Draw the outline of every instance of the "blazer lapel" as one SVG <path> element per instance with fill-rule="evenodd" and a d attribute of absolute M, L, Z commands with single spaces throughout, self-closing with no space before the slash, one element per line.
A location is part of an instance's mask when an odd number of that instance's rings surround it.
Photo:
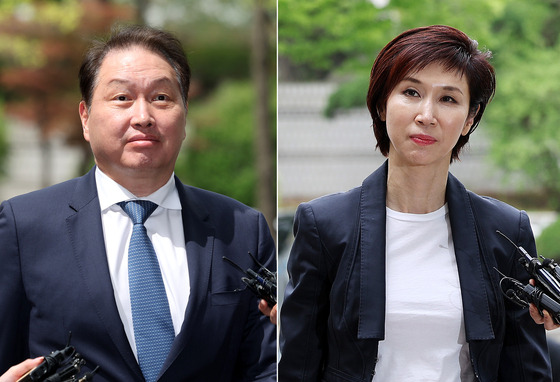
<path fill-rule="evenodd" d="M 208 304 L 208 296 L 215 229 L 209 221 L 209 215 L 202 202 L 196 200 L 196 196 L 189 187 L 184 185 L 176 177 L 176 183 L 182 207 L 183 228 L 185 235 L 185 241 L 190 283 L 190 294 L 181 331 L 175 339 L 167 359 L 162 369 L 162 373 L 170 367 L 189 342 L 189 335 L 197 330 L 197 323 L 204 318 L 197 316 L 203 313 L 204 309 L 199 308 Z"/>
<path fill-rule="evenodd" d="M 385 328 L 385 299 L 386 291 L 385 287 L 386 215 L 386 201 L 387 161 L 385 164 L 364 180 L 361 190 L 360 201 L 360 283 L 360 296 L 358 330 L 358 339 L 372 338 L 383 339 Z"/>
<path fill-rule="evenodd" d="M 495 337 L 490 319 L 490 312 L 488 299 L 485 288 L 487 284 L 484 275 L 481 260 L 483 255 L 480 251 L 479 239 L 476 230 L 476 223 L 467 191 L 464 187 L 453 175 L 449 174 L 446 193 L 455 252 L 462 294 L 466 336 L 467 341 L 476 340 L 486 340 Z"/>
<path fill-rule="evenodd" d="M 75 192 L 69 204 L 71 212 L 66 220 L 67 227 L 73 247 L 74 254 L 85 288 L 97 315 L 124 359 L 138 377 L 142 375 L 127 338 L 117 309 L 107 262 L 101 218 L 94 173 L 95 168 L 83 177 L 79 178 Z"/>
<path fill-rule="evenodd" d="M 358 339 L 376 338 L 384 339 L 385 313 L 385 284 L 386 190 L 388 161 L 363 181 L 360 198 L 360 297 L 358 331 Z M 450 173 L 446 193 L 446 198 L 450 213 L 450 219 L 462 293 L 466 335 L 468 341 L 495 338 L 490 320 L 489 303 L 485 288 L 486 283 L 484 279 L 475 221 L 466 189 Z"/>

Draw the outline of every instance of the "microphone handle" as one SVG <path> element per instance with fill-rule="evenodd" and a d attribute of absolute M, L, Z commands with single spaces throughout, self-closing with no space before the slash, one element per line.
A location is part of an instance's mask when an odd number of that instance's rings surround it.
<path fill-rule="evenodd" d="M 560 304 L 536 287 L 528 284 L 523 288 L 524 292 L 531 296 L 536 305 L 540 308 L 543 308 L 548 311 L 556 323 L 560 325 Z"/>

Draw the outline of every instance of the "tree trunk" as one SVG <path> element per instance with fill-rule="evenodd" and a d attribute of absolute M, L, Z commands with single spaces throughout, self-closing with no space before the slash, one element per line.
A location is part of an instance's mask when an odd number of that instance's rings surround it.
<path fill-rule="evenodd" d="M 275 169 L 274 169 L 271 131 L 269 120 L 269 90 L 268 81 L 269 59 L 268 55 L 269 43 L 267 32 L 267 15 L 262 0 L 255 0 L 252 40 L 252 75 L 255 87 L 256 98 L 255 103 L 256 118 L 255 147 L 255 154 L 258 178 L 257 183 L 257 208 L 264 214 L 273 233 L 274 229 L 273 223 L 276 217 Z"/>

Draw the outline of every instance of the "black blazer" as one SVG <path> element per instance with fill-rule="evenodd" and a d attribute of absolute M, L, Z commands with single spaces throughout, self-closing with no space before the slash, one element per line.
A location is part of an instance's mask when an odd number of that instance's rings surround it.
<path fill-rule="evenodd" d="M 337 381 L 370 382 L 375 368 L 378 342 L 384 338 L 385 321 L 385 250 L 387 162 L 363 182 L 362 186 L 344 193 L 329 195 L 301 205 L 297 210 L 294 227 L 295 239 L 288 264 L 289 280 L 281 313 L 281 359 L 279 365 L 279 381 Z M 472 364 L 479 381 L 530 382 L 551 380 L 550 364 L 543 326 L 535 324 L 526 309 L 522 309 L 505 300 L 499 289 L 499 276 L 494 268 L 527 283 L 528 275 L 518 262 L 515 248 L 494 231 L 500 230 L 534 256 L 536 249 L 528 217 L 525 213 L 497 200 L 478 196 L 468 190 L 449 173 L 446 194 L 463 301 L 466 338 L 469 343 Z"/>
<path fill-rule="evenodd" d="M 101 366 L 94 381 L 144 381 L 143 376 L 128 342 L 116 305 L 108 267 L 93 169 L 85 176 L 42 190 L 5 201 L 0 207 L 0 375 L 10 366 L 28 357 L 44 355 L 63 347 L 71 330 L 72 343 L 88 363 L 82 371 Z M 257 298 L 242 284 L 240 272 L 221 258 L 226 255 L 246 269 L 256 267 L 249 255 L 249 251 L 268 267 L 275 270 L 275 246 L 262 214 L 232 199 L 207 191 L 183 185 L 177 178 L 176 183 L 181 203 L 191 290 L 183 325 L 173 344 L 158 381 L 276 381 L 276 328 L 258 311 Z"/>

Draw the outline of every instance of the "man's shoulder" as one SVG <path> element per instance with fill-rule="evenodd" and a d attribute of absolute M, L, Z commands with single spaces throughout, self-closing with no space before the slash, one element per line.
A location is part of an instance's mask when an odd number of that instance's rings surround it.
<path fill-rule="evenodd" d="M 258 212 L 257 210 L 231 197 L 212 191 L 185 184 L 178 180 L 176 183 L 179 193 L 181 199 L 186 201 L 187 204 L 192 207 L 202 207 L 211 213 L 222 213 L 228 211 L 235 211 L 252 214 Z"/>
<path fill-rule="evenodd" d="M 76 194 L 79 182 L 79 178 L 75 178 L 70 180 L 60 183 L 38 190 L 16 196 L 4 201 L 0 205 L 0 215 L 12 217 L 20 227 L 29 227 L 31 230 L 37 222 L 41 221 L 45 224 L 53 224 L 62 220 L 76 212 L 72 205 L 72 201 Z M 95 195 L 94 191 L 89 193 Z"/>
<path fill-rule="evenodd" d="M 27 206 L 28 209 L 30 205 L 37 203 L 47 205 L 51 205 L 63 201 L 67 202 L 72 195 L 76 188 L 76 185 L 80 178 L 74 178 L 69 180 L 37 190 L 32 191 L 27 193 L 12 197 L 6 201 L 12 205 L 17 206 Z"/>

